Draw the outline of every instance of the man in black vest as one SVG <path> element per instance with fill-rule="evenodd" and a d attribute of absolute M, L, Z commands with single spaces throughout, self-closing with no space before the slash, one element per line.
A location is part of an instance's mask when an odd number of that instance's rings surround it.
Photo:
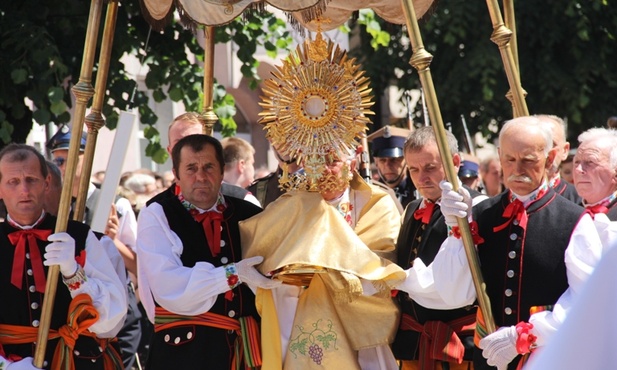
<path fill-rule="evenodd" d="M 103 248 L 88 226 L 78 222 L 69 221 L 66 232 L 53 234 L 57 218 L 44 211 L 45 197 L 50 181 L 45 159 L 35 148 L 21 144 L 11 144 L 0 151 L 0 197 L 5 200 L 8 213 L 7 220 L 0 224 L 0 296 L 4 304 L 0 305 L 0 333 L 6 334 L 0 340 L 0 368 L 28 370 L 37 368 L 32 365 L 32 360 L 38 328 L 40 324 L 42 304 L 46 289 L 47 266 L 59 265 L 61 276 L 58 282 L 50 323 L 50 339 L 46 348 L 44 369 L 68 368 L 68 363 L 53 354 L 61 336 L 64 340 L 58 353 L 68 354 L 66 361 L 73 362 L 77 369 L 104 369 L 104 361 L 113 360 L 112 365 L 121 366 L 119 355 L 108 345 L 110 340 L 101 338 L 113 338 L 124 321 L 127 303 L 124 288 Z M 87 326 L 85 318 L 97 318 Z M 66 321 L 79 316 L 74 324 Z M 75 314 L 83 308 L 84 316 Z"/>
<path fill-rule="evenodd" d="M 279 286 L 280 282 L 264 278 L 254 267 L 264 259 L 258 256 L 242 260 L 238 222 L 259 213 L 260 208 L 243 200 L 223 195 L 220 191 L 224 168 L 222 147 L 219 141 L 207 135 L 196 134 L 187 136 L 175 143 L 172 153 L 173 169 L 176 179 L 177 193 L 170 188 L 167 195 L 157 198 L 140 212 L 138 224 L 138 247 L 140 296 L 148 317 L 155 325 L 155 332 L 151 342 L 147 368 L 151 370 L 176 368 L 181 369 L 201 368 L 228 370 L 235 364 L 252 367 L 260 366 L 258 344 L 253 341 L 259 337 L 254 295 L 250 288 L 270 288 Z M 250 350 L 257 348 L 257 353 Z"/>
<path fill-rule="evenodd" d="M 394 354 L 401 362 L 402 369 L 421 369 L 430 370 L 442 368 L 459 369 L 470 369 L 473 351 L 473 334 L 475 326 L 475 307 L 467 306 L 449 310 L 435 310 L 420 305 L 407 293 L 400 291 L 397 296 L 403 313 L 401 322 L 393 348 Z M 447 237 L 447 229 L 440 207 L 441 190 L 438 184 L 445 179 L 445 174 L 432 127 L 422 127 L 415 130 L 408 138 L 404 145 L 405 160 L 412 180 L 422 197 L 411 202 L 406 208 L 401 229 L 397 242 L 398 265 L 405 269 L 411 268 L 418 257 L 426 266 L 432 262 L 442 243 Z M 459 168 L 461 160 L 456 139 L 450 132 L 446 132 L 449 149 L 455 168 Z M 449 344 L 457 351 L 449 351 L 450 355 L 434 354 L 430 349 L 436 346 L 443 348 Z M 477 202 L 487 198 L 478 192 L 469 189 Z M 452 336 L 442 334 L 450 330 L 454 331 Z"/>
<path fill-rule="evenodd" d="M 552 131 L 553 137 L 553 146 L 556 150 L 556 154 L 555 159 L 548 171 L 549 186 L 558 194 L 559 194 L 578 205 L 582 205 L 582 200 L 573 184 L 563 180 L 561 177 L 559 169 L 562 161 L 566 160 L 569 154 L 570 143 L 566 141 L 566 126 L 564 120 L 554 115 L 536 115 L 536 117 L 549 125 Z"/>
<path fill-rule="evenodd" d="M 580 145 L 574 157 L 573 179 L 576 189 L 583 199 L 584 207 L 594 214 L 605 213 L 611 221 L 617 221 L 617 129 L 593 128 L 581 134 L 578 138 Z"/>
<path fill-rule="evenodd" d="M 527 355 L 534 347 L 544 345 L 561 324 L 569 307 L 601 255 L 602 246 L 591 217 L 579 206 L 558 195 L 548 186 L 547 173 L 556 155 L 550 128 L 537 117 L 519 117 L 505 123 L 499 137 L 499 152 L 505 185 L 510 190 L 480 203 L 473 208 L 473 218 L 478 227 L 471 227 L 495 323 L 499 330 L 487 335 L 486 322 L 479 309 L 475 340 L 478 347 L 474 354 L 474 369 L 487 369 L 495 365 L 499 369 L 515 369 L 520 363 L 521 355 Z M 451 232 L 429 268 L 416 263 L 408 275 L 405 285 L 416 300 L 420 299 L 435 308 L 457 307 L 473 303 L 476 297 L 471 275 L 456 223 L 456 217 L 466 217 L 471 201 L 468 193 L 463 189 L 459 193 L 452 191 L 452 185 L 443 181 L 441 208 Z"/>

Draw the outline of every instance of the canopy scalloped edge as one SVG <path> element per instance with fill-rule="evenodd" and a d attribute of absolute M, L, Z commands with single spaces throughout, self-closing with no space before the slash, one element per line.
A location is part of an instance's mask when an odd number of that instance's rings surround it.
<path fill-rule="evenodd" d="M 323 19 L 320 23 L 322 30 L 334 29 L 349 19 L 354 11 L 366 8 L 372 8 L 377 15 L 389 22 L 397 24 L 405 24 L 405 17 L 402 7 L 401 0 L 140 0 L 141 9 L 145 19 L 154 29 L 160 31 L 172 20 L 174 9 L 178 9 L 182 23 L 187 27 L 194 30 L 198 25 L 217 26 L 229 23 L 246 11 L 264 11 L 267 4 L 287 13 L 289 22 L 298 30 L 301 26 L 312 31 L 316 31 L 317 27 L 313 21 L 318 18 Z M 417 17 L 421 18 L 431 7 L 434 0 L 413 0 L 413 4 Z"/>
<path fill-rule="evenodd" d="M 270 5 L 287 13 L 296 12 L 303 13 L 305 18 L 313 19 L 321 14 L 330 0 L 140 0 L 141 9 L 147 22 L 155 29 L 160 31 L 171 21 L 174 8 L 178 10 L 182 22 L 187 28 L 196 29 L 197 25 L 218 26 L 229 23 L 246 11 L 265 11 L 265 6 Z"/>

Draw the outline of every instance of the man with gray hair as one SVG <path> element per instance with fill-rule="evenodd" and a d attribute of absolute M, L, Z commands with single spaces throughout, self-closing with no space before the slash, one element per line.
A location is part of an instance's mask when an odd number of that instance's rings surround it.
<path fill-rule="evenodd" d="M 504 182 L 509 191 L 480 203 L 473 208 L 472 232 L 493 315 L 496 332 L 488 335 L 486 322 L 479 309 L 476 329 L 474 363 L 475 369 L 487 369 L 495 365 L 499 370 L 516 368 L 533 347 L 544 345 L 562 323 L 569 308 L 601 255 L 602 245 L 592 219 L 581 207 L 556 194 L 548 185 L 547 173 L 556 155 L 551 131 L 539 118 L 526 116 L 513 119 L 505 123 L 499 135 L 499 155 L 503 171 Z M 411 294 L 415 300 L 432 308 L 444 309 L 472 304 L 477 298 L 466 256 L 456 224 L 456 217 L 467 217 L 471 206 L 470 197 L 464 189 L 454 192 L 450 183 L 442 182 L 441 208 L 451 232 L 431 265 L 427 267 L 418 258 L 408 273 L 408 277 L 399 288 Z"/>
<path fill-rule="evenodd" d="M 581 134 L 578 138 L 580 145 L 574 158 L 573 178 L 576 189 L 582 197 L 584 206 L 594 214 L 605 213 L 611 221 L 617 221 L 617 177 L 617 130 L 602 128 L 592 128 Z"/>
<path fill-rule="evenodd" d="M 550 187 L 557 193 L 577 204 L 582 205 L 582 200 L 574 186 L 568 182 L 561 179 L 560 171 L 559 170 L 562 162 L 568 158 L 570 146 L 570 143 L 566 141 L 566 125 L 563 119 L 554 115 L 535 115 L 535 117 L 548 124 L 552 131 L 553 137 L 553 146 L 556 150 L 556 154 L 553 163 L 549 169 L 547 174 Z"/>

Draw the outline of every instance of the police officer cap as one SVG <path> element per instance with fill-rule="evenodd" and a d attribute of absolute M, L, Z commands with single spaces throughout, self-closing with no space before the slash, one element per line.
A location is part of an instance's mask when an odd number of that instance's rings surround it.
<path fill-rule="evenodd" d="M 411 132 L 411 130 L 406 129 L 393 126 L 386 126 L 367 136 L 367 140 L 372 143 L 372 153 L 373 157 L 403 157 L 404 153 L 404 144 Z"/>
<path fill-rule="evenodd" d="M 458 174 L 459 178 L 467 178 L 478 177 L 479 165 L 475 162 L 471 160 L 462 160 L 461 163 Z"/>
<path fill-rule="evenodd" d="M 66 125 L 62 125 L 59 129 L 50 139 L 45 146 L 52 152 L 63 149 L 68 150 L 70 145 L 71 133 L 70 127 Z M 87 133 L 82 131 L 82 134 L 80 144 L 80 152 L 83 152 L 85 149 Z"/>

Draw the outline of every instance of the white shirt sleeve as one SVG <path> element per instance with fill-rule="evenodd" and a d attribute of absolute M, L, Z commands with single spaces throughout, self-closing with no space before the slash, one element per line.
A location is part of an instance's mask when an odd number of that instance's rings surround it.
<path fill-rule="evenodd" d="M 396 288 L 408 293 L 413 300 L 425 307 L 435 309 L 454 309 L 473 304 L 476 294 L 463 243 L 460 239 L 450 236 L 445 239 L 432 263 L 427 267 L 420 258 L 416 258 L 412 268 L 406 270 L 407 279 Z M 489 198 L 480 194 L 471 200 L 474 206 Z"/>
<path fill-rule="evenodd" d="M 451 236 L 446 238 L 434 260 L 430 265 L 426 266 L 420 258 L 415 258 L 413 267 L 406 270 L 407 278 L 398 288 L 408 293 L 413 300 L 425 307 L 435 309 L 451 309 L 463 307 L 472 304 L 475 300 L 476 295 L 464 248 L 461 240 Z"/>
<path fill-rule="evenodd" d="M 532 331 L 537 337 L 536 343 L 540 346 L 545 344 L 561 325 L 572 305 L 580 294 L 585 283 L 587 281 L 601 257 L 603 245 L 593 221 L 587 213 L 581 219 L 574 229 L 568 246 L 565 253 L 565 260 L 567 271 L 567 275 L 569 288 L 561 295 L 554 307 L 553 311 L 544 311 L 531 315 L 529 322 L 534 325 Z"/>
<path fill-rule="evenodd" d="M 120 197 L 115 203 L 117 211 L 121 216 L 119 218 L 119 225 L 117 237 L 121 242 L 130 248 L 135 251 L 136 247 L 137 225 L 135 214 L 129 201 L 125 198 Z"/>
<path fill-rule="evenodd" d="M 138 222 L 137 259 L 138 279 L 140 283 L 139 291 L 141 300 L 150 320 L 154 323 L 154 300 L 164 308 L 174 313 L 186 315 L 197 315 L 208 311 L 214 304 L 218 295 L 224 293 L 229 290 L 224 267 L 215 267 L 211 264 L 206 262 L 197 262 L 194 267 L 185 267 L 180 259 L 183 249 L 182 242 L 176 233 L 171 230 L 162 207 L 157 203 L 153 203 L 141 210 Z"/>
<path fill-rule="evenodd" d="M 127 310 L 127 296 L 126 285 L 122 283 L 104 248 L 93 233 L 89 231 L 86 242 L 85 253 L 86 251 L 86 259 L 84 270 L 88 280 L 77 289 L 70 292 L 73 298 L 78 295 L 84 293 L 88 294 L 92 299 L 94 307 L 98 310 L 99 320 L 88 329 L 92 332 L 95 333 L 100 337 L 110 338 L 116 335 L 124 322 Z"/>
<path fill-rule="evenodd" d="M 121 281 L 123 284 L 127 284 L 127 275 L 125 265 L 121 255 L 115 245 L 112 239 L 107 236 L 108 235 L 103 235 L 101 239 L 100 238 L 100 243 L 104 249 Z"/>
<path fill-rule="evenodd" d="M 476 293 L 462 240 L 449 236 L 442 245 L 432 264 L 425 266 L 420 259 L 415 259 L 413 268 L 407 270 L 408 277 L 399 288 L 409 293 L 411 298 L 425 307 L 436 309 L 451 309 L 468 305 L 473 303 L 476 297 Z M 544 311 L 531 316 L 530 321 L 534 326 L 534 332 L 538 337 L 538 342 L 540 346 L 545 337 L 550 337 L 564 319 L 573 299 L 579 292 L 582 286 L 593 270 L 601 255 L 604 243 L 602 243 L 590 215 L 584 215 L 574 229 L 565 254 L 565 258 L 569 288 L 556 303 L 553 311 Z M 617 235 L 617 231 L 613 230 L 612 235 Z"/>
<path fill-rule="evenodd" d="M 545 348 L 533 354 L 525 368 L 527 370 L 564 369 L 612 369 L 617 363 L 617 352 L 613 346 L 617 341 L 617 316 L 614 311 L 617 306 L 617 291 L 615 287 L 617 283 L 617 250 L 613 248 L 607 251 L 575 302 L 564 323 L 559 330 L 558 335 L 554 335 Z M 596 214 L 595 220 L 599 219 Z"/>

